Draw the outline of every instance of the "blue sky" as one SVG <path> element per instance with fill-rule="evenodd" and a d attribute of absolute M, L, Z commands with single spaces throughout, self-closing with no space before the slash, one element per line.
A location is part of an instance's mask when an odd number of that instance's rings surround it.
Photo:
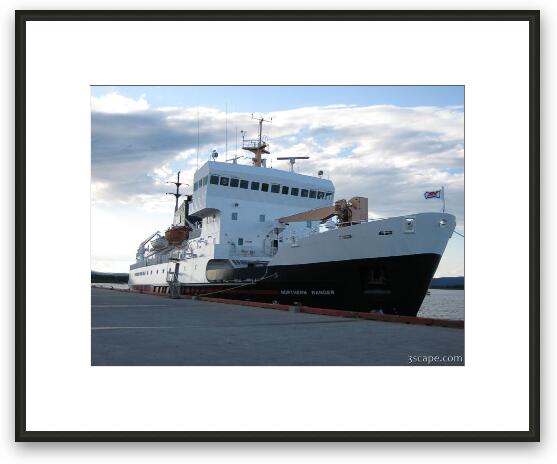
<path fill-rule="evenodd" d="M 167 86 L 163 87 L 145 86 L 92 86 L 92 96 L 99 97 L 112 92 L 137 100 L 143 95 L 153 107 L 176 106 L 206 106 L 225 110 L 227 103 L 230 111 L 250 112 L 268 112 L 285 110 L 302 106 L 321 106 L 341 104 L 350 105 L 392 105 L 409 107 L 422 106 L 464 106 L 464 86 L 458 86 Z"/>
<path fill-rule="evenodd" d="M 155 230 L 165 230 L 171 220 L 173 208 L 165 184 L 181 169 L 184 182 L 190 181 L 197 166 L 197 126 L 199 120 L 199 166 L 206 161 L 214 148 L 221 154 L 221 159 L 235 154 L 235 134 L 241 130 L 248 130 L 248 136 L 255 136 L 257 128 L 250 113 L 274 119 L 265 128 L 271 147 L 270 163 L 276 168 L 289 169 L 274 158 L 282 156 L 310 156 L 309 160 L 296 164 L 297 171 L 314 176 L 320 169 L 335 183 L 337 199 L 360 195 L 369 197 L 369 213 L 371 217 L 386 217 L 425 211 L 440 211 L 441 201 L 423 199 L 423 191 L 446 187 L 447 210 L 457 216 L 457 230 L 464 234 L 464 87 L 458 86 L 92 86 L 91 90 L 92 206 L 92 268 L 99 271 L 126 271 L 133 260 L 137 244 Z M 450 241 L 436 276 L 464 275 L 464 240 L 456 235 Z M 228 145 L 224 140 L 228 126 Z"/>

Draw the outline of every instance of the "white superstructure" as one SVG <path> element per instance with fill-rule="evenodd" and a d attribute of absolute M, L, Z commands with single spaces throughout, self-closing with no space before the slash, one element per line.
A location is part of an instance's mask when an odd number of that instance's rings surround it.
<path fill-rule="evenodd" d="M 208 161 L 196 171 L 194 178 L 193 199 L 189 206 L 190 223 L 193 227 L 187 245 L 174 255 L 181 260 L 179 281 L 184 283 L 191 282 L 208 283 L 206 271 L 210 260 L 231 261 L 220 265 L 241 267 L 253 263 L 268 263 L 280 247 L 319 232 L 319 221 L 310 221 L 285 225 L 276 222 L 280 217 L 333 204 L 334 200 L 334 186 L 330 180 L 271 168 L 249 166 L 226 162 Z M 173 250 L 168 249 L 163 253 L 156 250 L 146 254 L 146 264 L 152 256 L 152 265 L 140 266 L 130 271 L 130 285 L 153 285 L 166 283 L 165 266 Z M 174 225 L 187 226 L 184 202 L 175 214 Z"/>

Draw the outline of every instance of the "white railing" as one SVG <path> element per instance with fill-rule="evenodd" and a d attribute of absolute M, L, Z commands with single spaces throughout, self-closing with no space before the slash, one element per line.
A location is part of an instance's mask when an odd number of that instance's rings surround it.
<path fill-rule="evenodd" d="M 272 251 L 264 248 L 257 248 L 242 246 L 232 245 L 230 247 L 230 256 L 235 258 L 240 257 L 248 258 L 267 257 L 272 257 Z"/>

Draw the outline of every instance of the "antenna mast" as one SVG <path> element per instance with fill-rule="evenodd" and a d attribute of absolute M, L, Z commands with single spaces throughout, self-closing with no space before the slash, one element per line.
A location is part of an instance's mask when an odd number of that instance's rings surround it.
<path fill-rule="evenodd" d="M 199 110 L 197 110 L 197 146 L 196 165 L 196 171 L 199 167 Z"/>
<path fill-rule="evenodd" d="M 227 124 L 228 116 L 228 105 L 226 102 L 225 113 L 226 113 L 225 118 L 225 158 L 227 161 L 228 157 L 227 151 L 228 145 L 228 122 Z"/>
<path fill-rule="evenodd" d="M 261 167 L 262 165 L 262 154 L 270 154 L 270 151 L 268 149 L 268 144 L 263 140 L 262 133 L 262 128 L 263 122 L 272 122 L 272 118 L 269 120 L 265 120 L 263 117 L 255 118 L 252 113 L 252 119 L 258 120 L 259 126 L 258 139 L 254 139 L 250 140 L 245 139 L 246 132 L 242 131 L 243 141 L 242 145 L 242 149 L 249 151 L 255 156 L 252 159 L 254 166 Z"/>
<path fill-rule="evenodd" d="M 179 193 L 179 187 L 184 184 L 180 182 L 180 171 L 178 171 L 177 177 L 177 181 L 175 182 L 166 182 L 176 185 L 176 193 L 169 193 L 167 192 L 166 194 L 175 196 L 175 207 L 174 212 L 176 213 L 178 209 L 178 203 L 179 197 L 183 196 L 183 195 Z"/>

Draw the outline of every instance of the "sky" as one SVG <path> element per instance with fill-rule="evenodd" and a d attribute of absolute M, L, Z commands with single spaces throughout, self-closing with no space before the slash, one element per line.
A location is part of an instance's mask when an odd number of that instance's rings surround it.
<path fill-rule="evenodd" d="M 311 156 L 296 164 L 296 172 L 315 176 L 319 169 L 335 183 L 335 199 L 364 196 L 369 198 L 369 215 L 374 218 L 442 210 L 441 200 L 425 200 L 423 192 L 445 187 L 446 207 L 457 219 L 457 231 L 464 235 L 464 86 L 92 86 L 91 91 L 91 147 L 92 153 L 91 206 L 92 270 L 107 272 L 128 272 L 139 243 L 157 230 L 164 231 L 171 223 L 173 216 L 173 197 L 164 193 L 171 191 L 168 181 L 174 179 L 177 171 L 182 171 L 181 179 L 191 185 L 195 169 L 207 161 L 213 149 L 217 150 L 220 160 L 243 154 L 237 147 L 241 130 L 247 131 L 247 138 L 256 138 L 258 124 L 250 118 L 252 114 L 273 120 L 263 128 L 271 148 L 269 163 L 275 168 L 288 169 L 288 162 L 275 160 L 282 156 Z M 436 273 L 436 277 L 464 275 L 464 239 L 454 233 Z M 184 192 L 191 193 L 191 186 L 186 186 Z"/>

